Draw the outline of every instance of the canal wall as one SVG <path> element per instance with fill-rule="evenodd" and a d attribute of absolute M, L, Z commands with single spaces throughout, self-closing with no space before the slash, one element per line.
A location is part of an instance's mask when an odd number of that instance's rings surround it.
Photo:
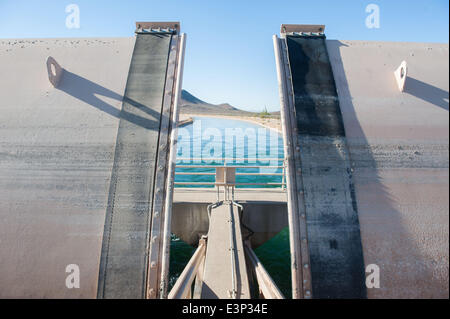
<path fill-rule="evenodd" d="M 96 298 L 102 239 L 122 102 L 135 39 L 123 38 L 0 40 L 0 180 L 0 298 Z M 380 268 L 380 288 L 367 289 L 368 298 L 448 298 L 449 191 L 448 174 L 448 44 L 351 41 L 326 40 L 327 47 L 339 99 L 351 160 L 355 168 L 353 173 L 365 266 L 376 263 Z M 63 67 L 74 75 L 60 88 L 55 88 L 49 83 L 45 62 L 49 55 L 53 56 Z M 80 266 L 81 285 L 79 289 L 66 289 L 66 265 L 75 264 Z M 393 73 L 403 60 L 408 61 L 409 73 L 404 92 L 399 93 Z"/>

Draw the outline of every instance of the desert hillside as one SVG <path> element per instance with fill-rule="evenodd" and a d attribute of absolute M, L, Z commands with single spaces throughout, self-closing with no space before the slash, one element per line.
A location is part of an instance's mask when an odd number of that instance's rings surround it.
<path fill-rule="evenodd" d="M 196 97 L 187 91 L 182 89 L 181 100 L 181 107 L 180 112 L 187 115 L 192 114 L 198 115 L 202 114 L 209 115 L 219 115 L 236 116 L 263 117 L 279 117 L 279 112 L 275 112 L 262 114 L 258 112 L 251 112 L 242 110 L 235 107 L 227 103 L 217 104 L 211 104 L 200 99 Z"/>

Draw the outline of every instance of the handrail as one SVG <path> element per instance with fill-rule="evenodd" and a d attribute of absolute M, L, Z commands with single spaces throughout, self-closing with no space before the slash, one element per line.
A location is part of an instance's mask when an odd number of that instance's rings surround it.
<path fill-rule="evenodd" d="M 249 263 L 252 267 L 255 273 L 259 288 L 260 292 L 261 292 L 265 299 L 285 299 L 283 295 L 258 258 L 254 252 L 251 248 L 248 242 L 244 244 L 244 249 L 246 254 L 248 258 Z"/>
<path fill-rule="evenodd" d="M 199 240 L 199 245 L 197 249 L 186 266 L 168 295 L 168 299 L 186 299 L 190 296 L 190 292 L 192 285 L 194 279 L 195 279 L 199 267 L 206 255 L 206 239 Z"/>
<path fill-rule="evenodd" d="M 167 289 L 169 277 L 169 273 L 171 234 L 172 207 L 174 188 L 174 179 L 176 167 L 177 140 L 178 132 L 176 125 L 179 119 L 179 107 L 182 88 L 182 82 L 184 66 L 184 61 L 186 41 L 186 34 L 181 34 L 179 51 L 178 56 L 178 67 L 176 77 L 176 81 L 172 120 L 172 129 L 170 139 L 169 157 L 167 174 L 168 180 L 166 186 L 166 194 L 164 210 L 165 214 L 163 229 L 163 240 L 161 273 L 160 274 L 160 298 L 166 298 L 167 294 Z"/>
<path fill-rule="evenodd" d="M 205 169 L 209 169 L 211 170 L 223 167 L 230 169 L 239 169 L 239 172 L 234 171 L 233 176 L 281 176 L 282 178 L 281 182 L 227 182 L 227 186 L 279 186 L 284 190 L 286 187 L 286 179 L 285 172 L 286 174 L 285 160 L 281 158 L 277 158 L 275 159 L 284 163 L 281 165 L 227 165 L 226 158 L 220 160 L 225 163 L 221 164 L 208 165 L 202 164 L 197 165 L 189 164 L 190 165 L 182 164 L 177 164 L 175 168 Z M 175 175 L 184 176 L 217 176 L 217 172 L 205 171 L 206 172 L 192 171 L 182 171 L 184 172 L 175 171 Z M 190 182 L 186 181 L 180 182 L 174 182 L 174 185 L 209 186 L 218 186 L 217 180 L 215 181 L 194 181 Z M 282 172 L 269 172 L 265 171 L 254 173 L 256 172 L 246 172 L 247 169 L 258 169 L 262 170 L 267 169 L 276 169 L 274 170 L 282 169 Z M 239 158 L 232 158 L 233 161 L 239 160 Z M 191 162 L 197 158 L 190 158 Z M 177 161 L 184 159 L 180 158 Z"/>
<path fill-rule="evenodd" d="M 236 238 L 235 229 L 234 214 L 232 204 L 228 207 L 230 207 L 229 214 L 230 212 L 229 227 L 229 234 L 230 246 L 229 250 L 230 252 L 231 272 L 232 288 L 230 292 L 230 297 L 233 299 L 237 299 L 237 295 L 236 274 L 236 261 L 238 258 L 236 253 L 237 253 L 236 248 L 234 244 L 234 242 Z"/>
<path fill-rule="evenodd" d="M 284 166 L 285 165 L 271 166 L 260 165 L 244 166 L 232 165 L 228 165 L 225 167 L 232 168 L 246 169 L 253 168 L 283 168 Z M 224 165 L 177 165 L 177 168 L 209 168 L 224 167 Z"/>
<path fill-rule="evenodd" d="M 240 175 L 243 176 L 282 176 L 285 174 L 281 173 L 236 173 L 236 176 Z M 177 175 L 198 175 L 215 176 L 215 173 L 203 172 L 177 172 Z"/>
<path fill-rule="evenodd" d="M 272 182 L 270 183 L 227 183 L 227 185 L 232 186 L 237 186 L 241 185 L 241 186 L 245 185 L 249 186 L 254 185 L 254 186 L 261 185 L 259 186 L 268 185 L 286 185 L 286 183 L 280 183 Z M 214 182 L 175 182 L 175 184 L 180 185 L 215 185 L 218 183 Z"/>
<path fill-rule="evenodd" d="M 215 157 L 207 158 L 201 158 L 197 157 L 187 158 L 180 157 L 176 159 L 179 161 L 184 160 L 182 161 L 189 160 L 194 161 L 200 160 L 204 161 L 219 160 L 221 161 L 226 160 L 231 160 L 235 161 L 246 160 L 267 161 L 273 160 L 284 161 L 284 158 L 263 158 L 258 157 L 256 158 L 249 157 L 244 158 L 224 157 L 219 157 L 213 158 Z"/>

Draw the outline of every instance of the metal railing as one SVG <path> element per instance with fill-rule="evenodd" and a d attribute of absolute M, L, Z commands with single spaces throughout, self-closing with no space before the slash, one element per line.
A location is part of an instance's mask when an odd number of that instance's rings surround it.
<path fill-rule="evenodd" d="M 199 245 L 190 260 L 177 280 L 175 284 L 168 295 L 168 299 L 192 299 L 192 293 L 191 289 L 195 278 L 203 273 L 204 270 L 202 266 L 206 257 L 206 238 L 202 237 L 199 242 Z"/>
<path fill-rule="evenodd" d="M 285 158 L 205 158 L 177 158 L 177 162 L 182 161 L 188 161 L 193 164 L 176 164 L 176 169 L 180 168 L 191 169 L 216 169 L 216 172 L 183 171 L 182 172 L 175 170 L 175 176 L 215 176 L 215 181 L 190 181 L 174 182 L 175 185 L 192 186 L 214 186 L 223 185 L 223 182 L 217 181 L 218 168 L 236 169 L 235 176 L 282 176 L 282 182 L 244 182 L 228 181 L 225 183 L 229 186 L 278 186 L 284 190 L 286 185 L 285 168 Z M 273 169 L 277 170 L 281 169 L 281 172 L 244 172 L 249 169 Z M 281 165 L 264 165 L 252 164 L 255 163 L 262 162 L 264 161 L 274 161 L 281 162 Z M 239 161 L 245 161 L 253 163 L 247 166 L 245 163 L 236 163 Z M 212 164 L 203 164 L 205 161 L 212 162 Z M 200 161 L 200 164 L 195 164 L 195 161 Z"/>
<path fill-rule="evenodd" d="M 260 296 L 266 299 L 285 299 L 285 298 L 270 275 L 266 270 L 263 265 L 258 258 L 252 248 L 250 242 L 244 242 L 244 250 L 247 257 L 249 269 L 255 274 L 258 283 L 258 287 L 260 292 Z"/>

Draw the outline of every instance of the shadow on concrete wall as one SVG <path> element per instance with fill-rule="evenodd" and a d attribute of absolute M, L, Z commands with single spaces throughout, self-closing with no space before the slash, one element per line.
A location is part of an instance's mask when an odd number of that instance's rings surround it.
<path fill-rule="evenodd" d="M 379 165 L 357 117 L 348 84 L 340 50 L 348 45 L 336 40 L 327 40 L 327 47 L 332 59 L 333 72 L 337 87 L 346 130 L 351 126 L 352 130 L 352 136 L 346 135 L 351 159 L 355 167 L 356 197 L 361 227 L 365 264 L 377 264 L 380 268 L 380 288 L 367 289 L 368 297 L 375 298 L 426 298 L 439 293 L 432 290 L 436 284 L 430 269 L 424 266 L 430 262 L 423 255 L 413 238 L 407 237 L 407 231 L 404 226 L 398 204 L 384 184 L 379 169 Z M 438 106 L 445 108 L 445 104 L 442 100 L 448 92 L 443 91 L 415 79 L 409 79 L 409 93 Z M 413 255 L 414 264 L 409 264 Z"/>
<path fill-rule="evenodd" d="M 113 91 L 71 72 L 67 70 L 63 69 L 62 77 L 58 89 L 116 118 L 122 119 L 148 129 L 153 129 L 159 126 L 159 119 L 161 115 L 147 106 L 131 99 L 118 94 Z M 155 118 L 155 120 L 142 117 L 123 110 L 118 109 L 99 98 L 98 96 L 102 96 L 126 103 Z"/>
<path fill-rule="evenodd" d="M 426 83 L 414 78 L 407 76 L 406 80 L 404 92 L 414 96 L 427 102 L 444 109 L 448 111 L 449 109 L 449 92 L 446 91 Z"/>

